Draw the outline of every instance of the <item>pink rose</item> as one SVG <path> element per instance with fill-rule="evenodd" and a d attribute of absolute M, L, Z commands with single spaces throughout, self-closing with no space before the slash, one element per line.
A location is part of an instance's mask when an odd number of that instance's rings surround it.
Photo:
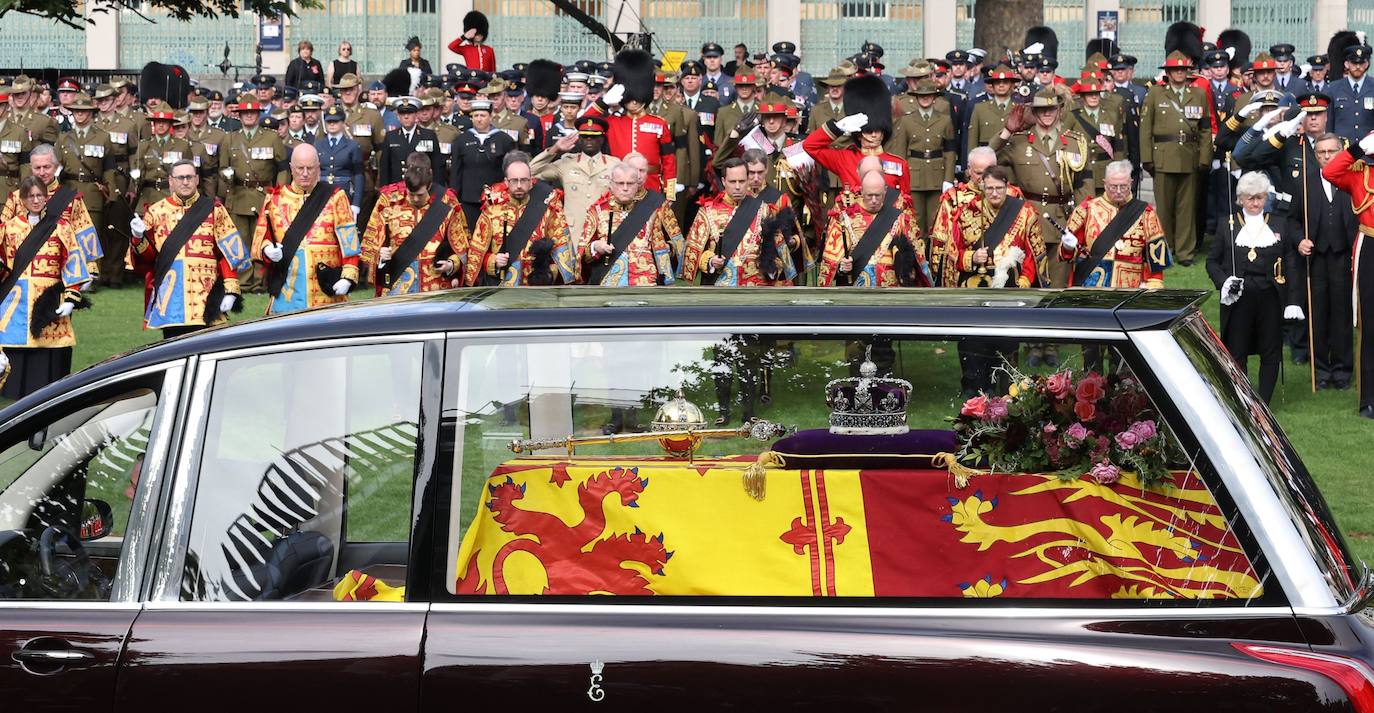
<path fill-rule="evenodd" d="M 1157 434 L 1156 423 L 1152 420 L 1138 421 L 1131 424 L 1129 430 L 1137 436 L 1141 442 L 1148 440 Z"/>
<path fill-rule="evenodd" d="M 1058 426 L 1053 423 L 1045 423 L 1042 428 L 1042 430 L 1045 434 L 1050 435 L 1056 433 L 1058 430 Z"/>
<path fill-rule="evenodd" d="M 1096 416 L 1096 407 L 1094 402 L 1080 400 L 1075 403 L 1074 408 L 1075 415 L 1082 421 L 1090 421 Z"/>
<path fill-rule="evenodd" d="M 1006 400 L 1002 398 L 993 398 L 987 400 L 986 408 L 983 418 L 990 422 L 999 422 L 1006 419 L 1009 412 Z"/>
<path fill-rule="evenodd" d="M 1135 431 L 1128 429 L 1115 435 L 1115 441 L 1118 446 L 1124 450 L 1133 450 L 1142 440 Z"/>
<path fill-rule="evenodd" d="M 1081 422 L 1076 422 L 1068 427 L 1065 435 L 1066 441 L 1073 445 L 1080 443 L 1088 437 L 1089 433 L 1086 427 Z"/>
<path fill-rule="evenodd" d="M 968 399 L 964 404 L 961 410 L 961 416 L 983 419 L 988 400 L 986 396 L 980 395 Z"/>
<path fill-rule="evenodd" d="M 1090 372 L 1080 380 L 1076 390 L 1076 397 L 1079 402 L 1083 402 L 1094 403 L 1102 398 L 1105 394 L 1105 387 L 1106 383 L 1105 378 L 1094 372 Z"/>
<path fill-rule="evenodd" d="M 1094 466 L 1087 475 L 1095 482 L 1102 485 L 1107 485 L 1115 483 L 1120 478 L 1120 472 L 1118 468 L 1105 460 L 1099 462 Z"/>
<path fill-rule="evenodd" d="M 1070 372 L 1066 371 L 1062 371 L 1051 375 L 1046 382 L 1046 386 L 1051 395 L 1058 400 L 1062 400 L 1068 397 L 1073 389 Z"/>

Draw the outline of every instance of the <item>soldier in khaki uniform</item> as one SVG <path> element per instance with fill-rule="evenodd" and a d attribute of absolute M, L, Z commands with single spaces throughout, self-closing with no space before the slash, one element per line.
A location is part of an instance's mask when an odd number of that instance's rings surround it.
<path fill-rule="evenodd" d="M 934 81 L 934 67 L 924 59 L 914 59 L 898 73 L 904 78 L 905 91 L 897 95 L 896 100 L 900 114 L 904 116 L 919 110 L 919 101 L 917 95 L 917 90 L 923 80 Z M 953 117 L 952 109 L 949 100 L 943 95 L 943 91 L 937 85 L 937 92 L 933 104 L 935 112 Z"/>
<path fill-rule="evenodd" d="M 116 164 L 116 183 L 112 188 L 122 194 L 128 190 L 128 177 L 130 155 L 137 149 L 139 126 L 130 116 L 119 112 L 119 93 L 111 84 L 99 84 L 93 97 L 99 113 L 95 123 L 109 134 Z"/>
<path fill-rule="evenodd" d="M 219 173 L 221 154 L 229 136 L 225 131 L 210 125 L 208 119 L 209 101 L 199 96 L 188 103 L 188 114 L 190 118 L 190 125 L 186 139 L 191 143 L 193 159 L 196 163 L 200 177 L 199 182 L 201 192 L 221 200 L 226 197 L 226 186 Z"/>
<path fill-rule="evenodd" d="M 621 161 L 603 152 L 608 124 L 604 118 L 592 116 L 576 120 L 576 133 L 564 136 L 534 158 L 530 165 L 532 175 L 539 180 L 551 181 L 560 185 L 564 192 L 564 204 L 571 239 L 575 242 L 581 238 L 584 223 L 591 205 L 610 190 L 611 169 Z"/>
<path fill-rule="evenodd" d="M 669 99 L 667 95 L 677 78 L 661 72 L 656 73 L 653 100 L 649 106 L 649 113 L 661 118 L 668 124 L 675 149 L 677 171 L 674 208 L 675 217 L 681 222 L 689 202 L 688 189 L 695 188 L 701 177 L 700 151 L 688 150 L 697 145 L 699 138 L 695 113 L 678 103 Z"/>
<path fill-rule="evenodd" d="M 27 175 L 27 156 L 33 145 L 25 126 L 14 119 L 10 107 L 10 95 L 0 90 L 0 189 L 6 197 L 15 192 L 22 177 Z"/>
<path fill-rule="evenodd" d="M 1212 159 L 1213 146 L 1209 104 L 1205 91 L 1188 83 L 1193 61 L 1180 51 L 1169 54 L 1163 67 L 1169 83 L 1150 88 L 1141 111 L 1140 127 L 1142 167 L 1153 175 L 1156 204 L 1171 249 L 1181 265 L 1191 265 L 1197 252 L 1196 213 L 1197 182 L 1200 172 L 1208 168 Z"/>
<path fill-rule="evenodd" d="M 93 118 L 95 107 L 90 97 L 83 93 L 77 93 L 67 108 L 72 112 L 73 128 L 60 136 L 55 148 L 61 171 L 59 177 L 61 184 L 78 192 L 82 198 L 105 251 L 99 270 L 98 282 L 108 285 L 119 279 L 123 266 L 124 254 L 118 248 L 103 217 L 105 203 L 114 193 L 116 170 L 114 150 L 108 132 L 94 124 Z"/>
<path fill-rule="evenodd" d="M 1112 161 L 1125 158 L 1126 146 L 1124 139 L 1124 119 L 1119 110 L 1115 111 L 1109 108 L 1103 100 L 1105 89 L 1097 79 L 1085 76 L 1071 89 L 1083 105 L 1070 113 L 1071 122 L 1070 128 L 1085 135 L 1089 141 L 1088 149 L 1091 159 L 1093 180 L 1096 191 L 1101 194 L 1106 165 Z"/>
<path fill-rule="evenodd" d="M 922 236 L 928 235 L 943 191 L 953 185 L 956 159 L 955 132 L 949 114 L 939 112 L 935 105 L 941 99 L 941 89 L 931 79 L 921 79 L 911 97 L 916 100 L 914 110 L 904 115 L 896 122 L 893 135 L 887 144 L 887 150 L 898 156 L 906 157 L 910 182 L 909 188 Z"/>
<path fill-rule="evenodd" d="M 478 92 L 490 101 L 495 109 L 492 115 L 492 125 L 494 129 L 505 132 L 523 149 L 528 144 L 530 137 L 530 127 L 525 117 L 517 112 L 506 110 L 505 92 L 514 86 L 500 79 L 495 79 L 485 88 Z"/>
<path fill-rule="evenodd" d="M 989 93 L 985 95 L 974 104 L 970 115 L 966 138 L 968 152 L 979 146 L 990 145 L 992 141 L 1002 130 L 1013 103 L 1012 96 L 1013 90 L 1020 81 L 1016 71 L 1002 63 L 988 73 L 986 83 Z"/>
<path fill-rule="evenodd" d="M 10 90 L 13 120 L 24 126 L 35 144 L 42 143 L 53 144 L 58 139 L 59 129 L 57 122 L 45 112 L 35 110 L 36 97 L 34 80 L 22 74 L 15 78 Z"/>
<path fill-rule="evenodd" d="M 159 104 L 148 115 L 151 132 L 150 138 L 141 141 L 130 165 L 131 185 L 126 195 L 136 212 L 141 213 L 149 206 L 170 196 L 169 170 L 172 165 L 178 161 L 192 158 L 191 146 L 187 141 L 173 137 L 171 133 L 175 116 L 169 107 Z"/>
<path fill-rule="evenodd" d="M 735 101 L 722 106 L 716 116 L 715 133 L 714 137 L 716 146 L 721 147 L 730 133 L 735 129 L 744 115 L 757 111 L 763 79 L 751 70 L 742 70 L 734 76 Z M 723 159 L 718 160 L 720 154 L 718 150 L 713 160 L 718 166 Z"/>
<path fill-rule="evenodd" d="M 239 108 L 240 130 L 232 133 L 222 150 L 220 175 L 229 185 L 226 205 L 241 235 L 252 235 L 268 190 L 281 180 L 279 174 L 287 158 L 285 147 L 277 133 L 260 126 L 259 121 L 263 108 L 262 104 L 250 99 L 240 99 Z M 263 292 L 263 283 L 254 268 L 250 267 L 240 274 L 240 280 L 245 290 Z"/>

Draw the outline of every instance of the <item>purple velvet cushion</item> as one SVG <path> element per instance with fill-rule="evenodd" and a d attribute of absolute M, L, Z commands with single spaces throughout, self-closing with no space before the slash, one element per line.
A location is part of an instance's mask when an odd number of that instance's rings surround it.
<path fill-rule="evenodd" d="M 956 452 L 957 440 L 952 430 L 912 430 L 904 434 L 864 435 L 848 435 L 834 434 L 825 429 L 813 429 L 796 433 L 774 443 L 771 450 L 783 456 L 787 469 L 924 469 L 933 468 L 930 457 L 942 452 Z"/>

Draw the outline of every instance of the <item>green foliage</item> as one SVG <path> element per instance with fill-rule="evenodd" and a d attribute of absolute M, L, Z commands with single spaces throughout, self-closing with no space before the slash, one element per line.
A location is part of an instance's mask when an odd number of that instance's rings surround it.
<path fill-rule="evenodd" d="M 148 9 L 180 21 L 187 21 L 199 17 L 215 18 L 220 16 L 237 17 L 243 12 L 271 16 L 295 16 L 295 7 L 318 8 L 322 6 L 320 0 L 111 0 L 92 4 L 91 13 L 106 13 L 127 9 L 139 14 Z M 83 15 L 81 4 L 76 0 L 0 0 L 0 18 L 11 12 L 15 12 L 49 18 L 74 27 L 83 28 L 88 21 Z"/>

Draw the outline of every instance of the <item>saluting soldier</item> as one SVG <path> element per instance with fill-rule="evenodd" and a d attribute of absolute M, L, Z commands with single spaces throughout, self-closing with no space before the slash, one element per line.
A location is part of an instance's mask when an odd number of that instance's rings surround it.
<path fill-rule="evenodd" d="M 716 146 L 721 146 L 731 130 L 735 129 L 743 116 L 757 111 L 761 81 L 759 75 L 750 70 L 742 69 L 733 78 L 734 100 L 721 106 L 715 118 L 715 128 L 714 141 Z"/>
<path fill-rule="evenodd" d="M 1082 100 L 1082 107 L 1071 111 L 1075 129 L 1083 134 L 1089 141 L 1088 148 L 1095 191 L 1100 193 L 1107 164 L 1113 161 L 1126 159 L 1126 146 L 1123 138 L 1125 122 L 1119 107 L 1115 110 L 1108 109 L 1103 102 L 1105 88 L 1096 78 L 1083 78 L 1072 87 L 1074 94 Z"/>
<path fill-rule="evenodd" d="M 1374 128 L 1374 82 L 1367 77 L 1371 55 L 1374 51 L 1368 44 L 1357 44 L 1346 49 L 1344 60 L 1344 74 L 1341 79 L 1332 83 L 1327 92 L 1332 99 L 1331 124 L 1333 132 L 1353 142 L 1359 141 Z"/>
<path fill-rule="evenodd" d="M 265 266 L 267 273 L 265 280 L 270 298 L 266 314 L 293 312 L 346 301 L 351 290 L 359 281 L 360 240 L 352 211 L 342 190 L 321 181 L 318 155 L 312 145 L 302 145 L 293 150 L 290 161 L 291 183 L 272 190 L 265 200 L 256 225 L 250 254 L 253 260 Z"/>
<path fill-rule="evenodd" d="M 79 92 L 67 107 L 72 112 L 73 129 L 60 137 L 56 146 L 58 161 L 62 168 L 59 177 L 63 185 L 77 191 L 81 196 L 92 224 L 101 236 L 107 231 L 103 216 L 106 201 L 111 197 L 116 175 L 114 153 L 108 132 L 94 125 L 93 116 L 95 107 L 87 95 Z M 107 265 L 97 269 L 99 273 L 110 273 L 111 278 L 119 272 L 118 267 Z M 123 261 L 122 253 L 110 256 L 110 261 Z M 107 236 L 101 243 L 108 246 L 111 241 Z"/>
<path fill-rule="evenodd" d="M 400 295 L 439 290 L 461 285 L 469 247 L 468 230 L 456 196 L 450 188 L 434 189 L 434 173 L 427 154 L 417 153 L 407 158 L 405 174 L 401 183 L 387 188 L 404 195 L 378 202 L 363 237 L 362 260 L 371 268 L 378 295 Z"/>
<path fill-rule="evenodd" d="M 840 285 L 867 288 L 907 286 L 930 286 L 931 280 L 920 229 L 910 212 L 901 209 L 901 190 L 887 187 L 879 171 L 869 171 L 862 180 L 859 200 L 836 206 L 837 216 L 829 222 L 823 245 L 818 286 L 825 287 Z"/>
<path fill-rule="evenodd" d="M 897 122 L 892 139 L 888 141 L 888 148 L 900 157 L 905 155 L 910 179 L 909 189 L 914 206 L 921 236 L 929 234 L 942 192 L 953 185 L 957 155 L 954 127 L 949 114 L 938 111 L 936 101 L 943 101 L 939 87 L 931 79 L 920 79 L 914 90 L 915 107 Z"/>
<path fill-rule="evenodd" d="M 572 239 L 580 238 L 591 205 L 608 192 L 611 186 L 611 168 L 619 162 L 602 151 L 608 123 L 601 117 L 584 117 L 578 121 L 576 133 L 565 136 L 548 149 L 536 156 L 530 166 L 535 178 L 556 183 L 563 189 L 565 214 Z"/>
<path fill-rule="evenodd" d="M 26 128 L 22 123 L 14 119 L 14 115 L 10 108 L 10 95 L 0 90 L 0 189 L 6 197 L 18 190 L 18 185 L 25 172 L 29 151 L 34 146 Z"/>
<path fill-rule="evenodd" d="M 354 214 L 355 221 L 360 213 L 364 187 L 363 167 L 361 150 L 356 141 L 348 136 L 345 129 L 346 115 L 342 107 L 334 106 L 325 112 L 323 135 L 317 139 L 314 145 L 320 159 L 321 181 L 342 188 Z"/>
<path fill-rule="evenodd" d="M 1163 271 L 1172 264 L 1163 229 L 1153 208 L 1132 195 L 1132 169 L 1128 161 L 1118 160 L 1110 163 L 1105 170 L 1104 194 L 1081 202 L 1070 216 L 1060 242 L 1061 259 L 1072 266 L 1069 281 L 1071 287 L 1126 288 L 1163 288 Z"/>
<path fill-rule="evenodd" d="M 60 132 L 57 122 L 47 113 L 34 110 L 36 85 L 33 79 L 21 73 L 13 82 L 10 88 L 11 103 L 14 114 L 13 119 L 25 127 L 32 141 L 38 143 L 55 144 Z"/>
<path fill-rule="evenodd" d="M 570 241 L 562 203 L 562 191 L 545 182 L 534 181 L 530 171 L 528 154 L 514 149 L 504 157 L 504 180 L 489 187 L 483 199 L 481 211 L 471 235 L 465 281 L 468 286 L 492 285 L 507 286 L 573 284 L 578 274 L 577 257 Z"/>
<path fill-rule="evenodd" d="M 228 212 L 219 200 L 198 190 L 199 174 L 193 161 L 184 158 L 170 168 L 172 196 L 149 206 L 142 217 L 135 216 L 129 225 L 133 237 L 127 257 L 127 268 L 143 279 L 145 299 L 144 329 L 162 329 L 164 339 L 185 334 L 227 321 L 229 312 L 242 309 L 242 296 L 237 276 L 239 271 L 251 267 L 247 249 Z"/>
<path fill-rule="evenodd" d="M 762 196 L 750 194 L 746 166 L 743 158 L 731 158 L 721 168 L 725 191 L 703 204 L 687 236 L 685 249 L 679 270 L 679 278 L 692 282 L 700 277 L 702 283 L 721 287 L 790 285 L 797 273 L 782 231 L 774 219 L 773 210 Z M 742 220 L 734 220 L 736 214 L 741 212 Z"/>
<path fill-rule="evenodd" d="M 152 136 L 141 141 L 131 163 L 131 186 L 126 196 L 137 212 L 143 211 L 146 207 L 166 198 L 170 190 L 168 171 L 171 165 L 183 159 L 191 159 L 192 152 L 189 142 L 171 136 L 173 122 L 175 118 L 173 111 L 164 104 L 159 104 L 155 110 L 148 113 Z"/>
<path fill-rule="evenodd" d="M 1142 167 L 1153 175 L 1156 204 L 1172 253 L 1182 266 L 1191 265 L 1196 258 L 1198 242 L 1196 232 L 1196 203 L 1199 175 L 1209 167 L 1214 153 L 1209 101 L 1204 90 L 1190 83 L 1189 73 L 1193 66 L 1192 60 L 1181 51 L 1173 51 L 1163 65 L 1168 82 L 1149 89 L 1142 111 L 1140 127 Z"/>
<path fill-rule="evenodd" d="M 223 150 L 221 175 L 229 186 L 226 206 L 241 235 L 252 235 L 269 189 L 278 183 L 282 163 L 287 159 L 286 148 L 277 133 L 259 125 L 263 106 L 251 98 L 241 97 L 239 104 L 239 119 L 243 128 L 230 134 L 228 142 Z M 247 291 L 262 292 L 265 286 L 255 270 L 249 269 L 240 274 L 241 285 Z"/>
<path fill-rule="evenodd" d="M 506 133 L 495 129 L 491 124 L 492 109 L 489 101 L 474 99 L 469 117 L 472 122 L 472 127 L 460 135 L 454 150 L 450 167 L 449 184 L 455 188 L 469 224 L 475 228 L 486 188 L 502 181 L 505 157 L 516 150 L 516 141 Z"/>
<path fill-rule="evenodd" d="M 966 134 L 967 150 L 971 151 L 978 146 L 986 146 L 1002 131 L 1006 123 L 1006 119 L 1014 103 L 1012 99 L 1013 90 L 1020 80 L 1014 69 L 1002 63 L 987 73 L 986 82 L 988 94 L 975 98 Z"/>
<path fill-rule="evenodd" d="M 681 249 L 684 237 L 670 205 L 662 194 L 645 190 L 644 181 L 636 167 L 620 161 L 611 168 L 611 189 L 592 204 L 577 242 L 582 281 L 590 285 L 611 287 L 669 285 L 674 283 L 673 253 Z"/>

